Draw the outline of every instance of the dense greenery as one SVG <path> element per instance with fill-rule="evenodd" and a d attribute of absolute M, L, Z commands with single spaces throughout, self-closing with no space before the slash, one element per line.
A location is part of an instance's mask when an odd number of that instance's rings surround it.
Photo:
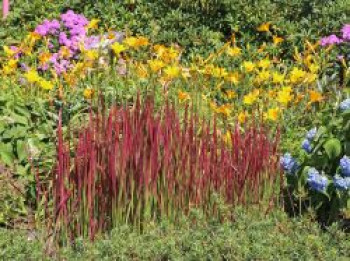
<path fill-rule="evenodd" d="M 334 226 L 330 227 L 327 232 L 321 231 L 316 224 L 307 219 L 289 219 L 283 212 L 275 211 L 265 216 L 262 211 L 251 210 L 248 215 L 246 211 L 235 210 L 235 222 L 220 224 L 213 222 L 207 222 L 203 220 L 194 213 L 192 219 L 182 221 L 181 225 L 174 227 L 164 222 L 158 225 L 149 224 L 142 235 L 133 231 L 130 227 L 124 226 L 114 230 L 107 236 L 98 239 L 92 244 L 84 240 L 78 240 L 70 247 L 57 250 L 45 240 L 40 240 L 40 234 L 33 234 L 33 232 L 0 230 L 0 258 L 7 260 L 29 260 L 48 259 L 47 253 L 51 254 L 51 260 L 145 260 L 275 260 L 346 260 L 350 253 L 350 242 L 349 237 Z M 194 224 L 191 220 L 196 220 Z"/>
<path fill-rule="evenodd" d="M 350 255 L 349 237 L 344 231 L 349 227 L 350 209 L 350 152 L 349 148 L 350 114 L 349 84 L 350 80 L 349 49 L 350 45 L 349 0 L 319 1 L 260 0 L 256 1 L 228 0 L 151 0 L 99 1 L 87 0 L 45 1 L 13 0 L 11 6 L 12 10 L 0 29 L 0 197 L 0 225 L 9 228 L 27 228 L 28 232 L 0 230 L 0 255 L 2 259 L 47 258 L 83 260 L 106 259 L 159 260 L 248 260 L 252 259 L 343 260 Z M 96 242 L 87 242 L 88 236 Z"/>
<path fill-rule="evenodd" d="M 198 0 L 194 1 L 182 0 L 125 0 L 121 1 L 107 0 L 100 1 L 86 0 L 70 0 L 48 1 L 43 5 L 41 0 L 30 1 L 26 0 L 12 0 L 13 10 L 5 24 L 0 30 L 0 43 L 6 42 L 19 41 L 21 36 L 34 27 L 41 19 L 57 17 L 58 14 L 70 9 L 83 13 L 88 17 L 101 19 L 102 23 L 107 27 L 122 31 L 129 31 L 149 37 L 153 42 L 170 43 L 177 43 L 186 48 L 186 53 L 207 53 L 231 36 L 231 32 L 237 32 L 249 41 L 253 39 L 264 41 L 264 37 L 256 34 L 255 28 L 263 22 L 273 22 L 276 32 L 292 41 L 286 47 L 286 51 L 295 44 L 300 45 L 304 39 L 315 40 L 321 35 L 332 32 L 349 20 L 347 15 L 350 11 L 349 0 L 315 1 L 302 0 L 292 1 L 284 0 L 280 1 L 268 0 L 251 1 L 229 0 Z"/>

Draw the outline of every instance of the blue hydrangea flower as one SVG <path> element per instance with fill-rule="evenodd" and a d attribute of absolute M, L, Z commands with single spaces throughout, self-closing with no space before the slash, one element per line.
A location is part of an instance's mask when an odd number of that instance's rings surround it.
<path fill-rule="evenodd" d="M 338 190 L 344 191 L 350 189 L 350 177 L 348 177 L 344 178 L 339 176 L 335 176 L 333 179 L 334 185 Z"/>
<path fill-rule="evenodd" d="M 312 149 L 310 141 L 307 139 L 305 139 L 302 144 L 302 149 L 304 149 L 307 153 L 311 153 L 312 151 Z"/>
<path fill-rule="evenodd" d="M 308 172 L 308 177 L 307 181 L 311 189 L 321 192 L 325 191 L 326 188 L 329 182 L 327 177 L 322 175 L 320 175 L 319 171 L 318 171 L 314 168 L 310 168 Z"/>
<path fill-rule="evenodd" d="M 290 153 L 286 153 L 281 157 L 280 162 L 281 166 L 286 173 L 290 175 L 294 175 L 297 170 L 299 166 L 295 159 L 292 157 Z"/>
<path fill-rule="evenodd" d="M 347 99 L 341 102 L 339 107 L 341 111 L 344 111 L 350 109 L 350 98 Z"/>
<path fill-rule="evenodd" d="M 312 141 L 314 138 L 317 132 L 317 128 L 315 127 L 311 129 L 307 132 L 306 137 L 309 141 Z"/>
<path fill-rule="evenodd" d="M 340 159 L 340 164 L 341 172 L 344 176 L 349 177 L 350 177 L 350 158 L 345 155 L 344 155 L 342 159 Z"/>

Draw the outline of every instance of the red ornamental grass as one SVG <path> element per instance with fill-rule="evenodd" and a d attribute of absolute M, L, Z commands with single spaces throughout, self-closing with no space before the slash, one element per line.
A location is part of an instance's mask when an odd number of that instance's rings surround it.
<path fill-rule="evenodd" d="M 148 100 L 141 104 L 139 98 L 133 107 L 111 107 L 108 114 L 102 112 L 91 114 L 89 124 L 80 130 L 78 140 L 73 154 L 63 140 L 61 120 L 58 129 L 57 166 L 53 184 L 55 205 L 56 228 L 73 238 L 77 236 L 88 236 L 92 239 L 97 232 L 107 230 L 119 224 L 131 224 L 141 229 L 143 223 L 165 217 L 176 222 L 180 215 L 187 214 L 191 208 L 201 209 L 208 216 L 217 215 L 214 197 L 220 196 L 226 204 L 233 206 L 238 204 L 259 203 L 266 193 L 262 189 L 275 190 L 278 179 L 278 159 L 277 154 L 278 136 L 273 140 L 269 140 L 267 131 L 261 126 L 256 125 L 246 126 L 243 133 L 238 125 L 230 132 L 231 140 L 224 142 L 215 124 L 211 124 L 186 111 L 181 120 L 173 106 L 166 104 L 159 112 L 155 112 L 153 100 Z"/>

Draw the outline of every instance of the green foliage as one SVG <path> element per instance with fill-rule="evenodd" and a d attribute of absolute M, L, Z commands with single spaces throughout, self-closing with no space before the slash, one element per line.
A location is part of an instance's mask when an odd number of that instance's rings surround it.
<path fill-rule="evenodd" d="M 40 20 L 56 17 L 60 13 L 70 8 L 78 12 L 82 12 L 89 18 L 98 18 L 102 20 L 102 24 L 120 30 L 130 31 L 136 34 L 145 35 L 157 43 L 171 43 L 176 42 L 185 48 L 188 54 L 195 52 L 209 53 L 211 49 L 220 45 L 233 32 L 239 31 L 245 42 L 254 39 L 258 39 L 262 42 L 267 40 L 256 32 L 256 27 L 260 24 L 268 21 L 272 23 L 274 32 L 287 38 L 289 42 L 285 47 L 286 53 L 294 45 L 300 46 L 302 40 L 306 38 L 314 40 L 318 39 L 319 35 L 328 34 L 349 20 L 347 15 L 350 11 L 348 0 L 318 1 L 299 0 L 295 1 L 282 0 L 278 1 L 270 0 L 249 1 L 233 0 L 199 0 L 195 1 L 185 0 L 118 1 L 108 0 L 99 1 L 87 0 L 70 0 L 50 1 L 42 5 L 42 1 L 14 0 L 12 4 L 12 10 L 9 17 L 5 22 L 5 26 L 0 29 L 0 44 L 18 41 L 20 35 L 33 28 Z"/>
<path fill-rule="evenodd" d="M 47 240 L 40 241 L 40 236 L 34 240 L 28 241 L 28 236 L 31 232 L 0 230 L 0 258 L 6 260 L 23 260 L 24 256 L 28 260 L 48 259 L 53 260 L 258 260 L 345 260 L 350 254 L 350 239 L 338 226 L 333 226 L 326 232 L 321 230 L 316 224 L 304 219 L 295 219 L 291 220 L 283 213 L 279 211 L 265 215 L 257 209 L 248 211 L 236 210 L 235 215 L 236 222 L 220 224 L 215 222 L 206 222 L 194 212 L 191 218 L 182 221 L 181 225 L 174 227 L 165 221 L 160 224 L 148 224 L 143 233 L 139 234 L 127 226 L 116 228 L 110 235 L 99 238 L 94 243 L 78 240 L 68 248 L 50 249 L 45 244 Z M 44 249 L 53 254 L 50 258 L 44 253 Z"/>
<path fill-rule="evenodd" d="M 333 182 L 334 176 L 345 176 L 340 167 L 340 159 L 345 156 L 349 156 L 350 128 L 350 114 L 348 110 L 345 111 L 332 113 L 327 111 L 323 120 L 323 125 L 318 126 L 316 134 L 312 139 L 308 139 L 311 145 L 310 150 L 306 149 L 307 152 L 301 153 L 300 165 L 296 175 L 287 175 L 288 193 L 291 193 L 295 201 L 296 208 L 301 212 L 309 208 L 316 210 L 317 217 L 322 223 L 327 224 L 335 221 L 340 218 L 348 219 L 350 212 L 350 188 L 343 190 L 338 189 Z M 327 178 L 329 184 L 324 191 L 314 191 L 307 181 L 309 173 L 311 168 L 315 168 L 321 174 Z"/>
<path fill-rule="evenodd" d="M 47 175 L 47 171 L 52 168 L 52 164 L 54 159 L 55 150 L 52 145 L 54 132 L 55 120 L 47 110 L 47 103 L 43 101 L 37 100 L 35 102 L 27 100 L 13 90 L 11 92 L 3 91 L 0 100 L 0 160 L 1 164 L 0 174 L 2 175 L 1 198 L 0 202 L 1 216 L 0 223 L 9 225 L 16 217 L 14 213 L 24 216 L 25 212 L 24 202 L 28 205 L 34 201 L 35 197 L 35 173 L 41 176 Z"/>

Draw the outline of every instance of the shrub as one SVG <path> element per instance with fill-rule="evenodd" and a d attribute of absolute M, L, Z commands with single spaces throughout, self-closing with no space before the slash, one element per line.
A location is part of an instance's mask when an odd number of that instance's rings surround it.
<path fill-rule="evenodd" d="M 340 219 L 350 219 L 350 159 L 347 157 L 350 156 L 350 98 L 340 103 L 339 108 L 335 114 L 328 113 L 324 125 L 315 127 L 308 131 L 301 147 L 304 152 L 300 158 L 299 162 L 289 154 L 285 154 L 281 159 L 281 164 L 286 174 L 288 187 L 287 188 L 288 196 L 293 202 L 291 208 L 300 212 L 300 213 L 308 209 L 315 209 L 318 219 L 322 224 L 327 225 Z"/>
<path fill-rule="evenodd" d="M 264 199 L 272 197 L 278 188 L 278 163 L 277 156 L 278 132 L 275 140 L 269 139 L 266 130 L 260 125 L 247 126 L 242 133 L 239 126 L 224 135 L 220 135 L 215 123 L 211 125 L 186 111 L 182 122 L 174 108 L 168 104 L 162 108 L 158 114 L 154 112 L 154 103 L 148 100 L 143 104 L 138 100 L 133 108 L 124 107 L 118 108 L 112 107 L 107 117 L 103 111 L 91 116 L 88 126 L 79 130 L 79 137 L 73 155 L 63 140 L 61 122 L 58 129 L 57 170 L 53 178 L 53 194 L 55 205 L 54 213 L 58 222 L 57 227 L 71 237 L 89 235 L 92 239 L 96 233 L 120 224 L 131 224 L 141 231 L 144 223 L 166 217 L 172 222 L 176 222 L 182 214 L 186 214 L 193 208 L 200 209 L 205 216 L 223 218 L 228 214 L 218 208 L 218 199 L 232 206 L 258 203 Z"/>

